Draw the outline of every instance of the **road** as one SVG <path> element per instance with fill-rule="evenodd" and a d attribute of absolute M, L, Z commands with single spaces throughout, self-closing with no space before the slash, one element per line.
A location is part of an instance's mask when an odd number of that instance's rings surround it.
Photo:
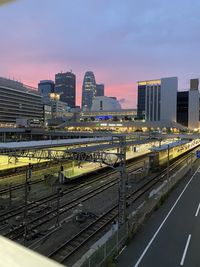
<path fill-rule="evenodd" d="M 180 266 L 189 267 L 200 267 L 200 253 L 199 249 L 200 243 L 200 166 L 192 176 L 188 177 L 182 181 L 180 185 L 175 189 L 169 198 L 161 208 L 152 215 L 150 219 L 146 222 L 144 227 L 139 232 L 128 246 L 117 259 L 117 267 L 176 267 Z"/>

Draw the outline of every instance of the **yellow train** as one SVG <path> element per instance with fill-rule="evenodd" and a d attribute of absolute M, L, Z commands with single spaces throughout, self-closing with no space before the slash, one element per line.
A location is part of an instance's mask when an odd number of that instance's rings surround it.
<path fill-rule="evenodd" d="M 152 152 L 149 159 L 151 169 L 158 168 L 156 167 L 167 165 L 168 159 L 170 160 L 168 161 L 173 161 L 174 159 L 187 152 L 199 146 L 200 144 L 200 139 L 197 139 L 193 140 L 179 140 L 175 142 L 163 145 L 160 147 L 158 147 L 152 148 Z"/>

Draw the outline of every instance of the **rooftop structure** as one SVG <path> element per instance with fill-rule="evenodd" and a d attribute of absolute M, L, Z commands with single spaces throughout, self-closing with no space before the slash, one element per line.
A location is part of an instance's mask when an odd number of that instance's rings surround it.
<path fill-rule="evenodd" d="M 102 96 L 98 96 L 93 99 L 92 108 L 91 106 L 91 111 L 109 111 L 107 110 L 114 111 L 121 110 L 121 107 L 118 101 L 110 97 Z"/>

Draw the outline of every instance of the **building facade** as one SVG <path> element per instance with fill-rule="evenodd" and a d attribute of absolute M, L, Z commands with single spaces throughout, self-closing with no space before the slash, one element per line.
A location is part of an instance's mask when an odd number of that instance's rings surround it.
<path fill-rule="evenodd" d="M 121 110 L 121 106 L 118 101 L 110 97 L 102 96 L 98 96 L 100 97 L 95 97 L 92 104 L 91 111 L 109 111 L 107 110 L 114 111 Z"/>
<path fill-rule="evenodd" d="M 16 119 L 20 119 L 22 118 L 32 120 L 32 119 L 43 120 L 44 118 L 44 112 L 41 97 L 36 88 L 33 88 L 22 84 L 22 83 L 8 79 L 0 78 L 0 123 L 2 127 L 7 124 L 16 124 Z"/>
<path fill-rule="evenodd" d="M 185 91 L 181 92 L 177 92 L 177 122 L 185 126 L 186 127 L 188 127 L 188 106 L 189 100 L 188 102 L 189 97 L 189 93 L 188 91 Z"/>
<path fill-rule="evenodd" d="M 199 113 L 200 115 L 199 108 L 200 107 L 199 100 L 199 93 L 198 88 L 199 80 L 197 79 L 191 79 L 190 82 L 190 89 L 187 91 L 178 92 L 177 95 L 177 122 L 187 127 L 192 130 L 200 128 L 199 127 Z"/>
<path fill-rule="evenodd" d="M 176 121 L 176 102 L 177 96 L 178 82 L 177 77 L 170 77 L 168 78 L 163 78 L 156 80 L 151 80 L 138 82 L 138 97 L 137 112 L 138 118 L 147 120 L 148 121 Z"/>
<path fill-rule="evenodd" d="M 60 94 L 60 100 L 63 102 L 67 103 L 69 107 L 74 108 L 76 105 L 76 77 L 74 73 L 70 72 L 65 72 L 67 73 L 59 73 L 55 75 L 55 92 L 59 94 Z"/>
<path fill-rule="evenodd" d="M 41 80 L 39 84 L 38 85 L 38 90 L 40 94 L 42 97 L 42 102 L 45 104 L 49 104 L 49 95 L 52 93 L 54 93 L 55 83 L 51 80 Z"/>
<path fill-rule="evenodd" d="M 94 73 L 90 71 L 87 71 L 84 76 L 84 78 L 82 88 L 82 109 L 86 110 L 90 110 L 92 106 L 93 99 L 95 98 L 96 94 L 96 83 Z"/>
<path fill-rule="evenodd" d="M 104 84 L 96 84 L 96 95 L 94 96 L 104 96 Z"/>

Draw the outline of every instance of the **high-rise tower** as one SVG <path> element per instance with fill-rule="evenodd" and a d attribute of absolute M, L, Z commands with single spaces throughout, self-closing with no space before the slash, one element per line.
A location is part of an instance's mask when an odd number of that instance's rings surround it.
<path fill-rule="evenodd" d="M 138 118 L 147 120 L 148 121 L 176 121 L 176 105 L 177 97 L 178 81 L 177 77 L 170 77 L 168 78 L 163 78 L 155 80 L 151 80 L 138 82 L 138 97 L 137 114 Z"/>
<path fill-rule="evenodd" d="M 44 104 L 48 104 L 49 102 L 49 95 L 54 92 L 54 89 L 55 85 L 53 81 L 49 80 L 41 80 L 39 84 L 38 85 L 38 90 L 42 97 L 42 101 Z"/>
<path fill-rule="evenodd" d="M 60 94 L 60 100 L 68 104 L 68 106 L 72 108 L 76 106 L 76 75 L 71 72 L 68 72 L 64 73 L 59 73 L 55 75 L 55 92 Z"/>
<path fill-rule="evenodd" d="M 96 84 L 96 96 L 104 96 L 104 84 Z"/>
<path fill-rule="evenodd" d="M 83 82 L 82 91 L 82 108 L 90 110 L 92 105 L 92 102 L 96 94 L 96 83 L 94 73 L 91 71 L 87 71 L 85 74 Z"/>

